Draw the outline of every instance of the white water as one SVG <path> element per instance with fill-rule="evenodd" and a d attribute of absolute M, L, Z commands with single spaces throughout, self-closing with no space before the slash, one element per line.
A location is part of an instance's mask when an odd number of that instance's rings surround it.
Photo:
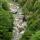
<path fill-rule="evenodd" d="M 23 23 L 23 19 L 24 15 L 22 15 L 22 10 L 23 9 L 19 8 L 19 6 L 15 6 L 10 8 L 12 10 L 10 11 L 14 13 L 17 12 L 17 14 L 15 14 L 14 24 L 15 26 L 13 32 L 12 40 L 19 40 L 20 37 L 21 39 L 23 32 L 24 34 L 25 28 L 24 26 L 26 26 L 26 22 L 24 21 Z M 14 15 L 14 14 L 13 13 L 13 15 Z"/>

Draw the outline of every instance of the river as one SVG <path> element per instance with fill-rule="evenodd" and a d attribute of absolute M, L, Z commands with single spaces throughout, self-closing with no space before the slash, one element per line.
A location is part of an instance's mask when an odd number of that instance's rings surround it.
<path fill-rule="evenodd" d="M 13 22 L 15 26 L 16 27 L 12 27 L 14 28 L 12 35 L 13 33 L 12 37 L 12 40 L 18 40 L 22 37 L 22 33 L 23 34 L 25 30 L 26 22 L 24 21 L 23 20 L 24 15 L 22 15 L 22 8 L 21 8 L 17 5 L 12 6 L 10 8 L 11 12 L 13 12 L 14 13 L 13 16 L 15 17 L 14 22 Z M 16 15 L 14 16 L 14 14 Z"/>

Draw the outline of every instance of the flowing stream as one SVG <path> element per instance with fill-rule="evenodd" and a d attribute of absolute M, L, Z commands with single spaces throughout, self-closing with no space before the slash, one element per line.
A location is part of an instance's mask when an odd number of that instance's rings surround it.
<path fill-rule="evenodd" d="M 13 11 L 14 14 L 13 13 L 14 18 L 15 17 L 14 21 L 15 28 L 14 26 L 13 29 L 14 27 L 13 33 L 12 40 L 18 40 L 22 37 L 22 33 L 23 34 L 25 30 L 26 23 L 27 22 L 23 21 L 24 15 L 22 15 L 22 10 L 19 6 L 15 5 L 12 7 L 10 7 L 12 13 Z M 14 16 L 14 15 L 15 13 L 15 15 L 15 16 Z"/>

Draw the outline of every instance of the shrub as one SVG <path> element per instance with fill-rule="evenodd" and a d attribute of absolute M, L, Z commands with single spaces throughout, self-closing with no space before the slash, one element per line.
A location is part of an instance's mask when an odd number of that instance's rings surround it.
<path fill-rule="evenodd" d="M 37 31 L 36 33 L 32 35 L 30 40 L 40 40 L 40 31 Z"/>
<path fill-rule="evenodd" d="M 23 8 L 23 12 L 25 16 L 27 18 L 26 16 L 28 16 L 27 22 L 26 30 L 23 35 L 21 39 L 21 40 L 30 40 L 31 37 L 34 33 L 35 35 L 35 32 L 40 30 L 40 4 L 39 0 L 27 0 L 23 7 L 21 8 Z M 29 33 L 31 36 L 29 38 Z M 28 35 L 28 39 L 27 38 Z M 31 33 L 30 34 L 30 32 L 31 32 Z M 25 35 L 25 33 L 26 33 L 26 34 Z M 27 33 L 28 33 L 28 34 L 27 35 Z"/>
<path fill-rule="evenodd" d="M 10 37 L 11 34 L 9 33 L 12 33 L 13 27 L 13 19 L 12 14 L 7 11 L 3 10 L 5 9 L 0 9 L 0 35 L 3 35 L 1 36 L 0 37 L 1 38 L 3 38 L 3 40 L 9 40 L 11 36 Z M 10 35 L 9 36 L 9 34 L 10 34 Z"/>
<path fill-rule="evenodd" d="M 31 38 L 32 34 L 30 31 L 24 31 L 26 32 L 21 36 L 23 37 L 19 39 L 21 40 L 29 40 Z"/>

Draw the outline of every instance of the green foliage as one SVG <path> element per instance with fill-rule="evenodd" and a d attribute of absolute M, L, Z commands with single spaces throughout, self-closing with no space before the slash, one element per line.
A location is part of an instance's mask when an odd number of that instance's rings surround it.
<path fill-rule="evenodd" d="M 26 30 L 23 35 L 21 39 L 20 37 L 20 40 L 40 40 L 40 0 L 16 0 L 17 3 L 20 4 L 23 10 L 23 15 L 24 13 L 26 20 L 27 18 L 27 23 Z M 8 12 L 9 8 L 8 1 L 6 0 L 0 0 L 0 5 L 2 3 L 1 7 L 3 8 L 0 8 L 0 37 L 4 40 L 11 40 L 11 38 L 13 27 L 13 19 L 12 14 L 11 14 Z M 27 17 L 26 16 L 28 16 L 28 20 Z M 37 31 L 38 31 L 38 32 L 37 33 Z M 0 40 L 1 40 L 1 39 L 0 38 Z"/>
<path fill-rule="evenodd" d="M 31 38 L 32 34 L 30 31 L 24 31 L 26 32 L 21 36 L 23 37 L 19 39 L 21 40 L 29 40 Z"/>
<path fill-rule="evenodd" d="M 14 19 L 13 18 L 12 13 L 9 12 L 9 6 L 7 0 L 0 0 L 0 40 L 11 40 L 12 33 L 13 27 L 14 26 L 13 23 Z"/>
<path fill-rule="evenodd" d="M 36 31 L 40 30 L 40 15 L 39 17 L 40 14 L 36 14 L 34 15 L 28 19 L 28 30 L 32 31 L 34 33 Z"/>
<path fill-rule="evenodd" d="M 22 6 L 23 12 L 26 16 L 26 13 L 28 15 L 29 14 L 30 16 L 30 12 L 34 13 L 38 10 L 40 9 L 40 2 L 37 0 L 27 0 L 23 7 Z"/>
<path fill-rule="evenodd" d="M 40 31 L 36 32 L 36 33 L 32 35 L 30 40 L 40 40 Z"/>
<path fill-rule="evenodd" d="M 40 2 L 37 0 L 32 0 L 28 1 L 28 0 L 27 1 L 26 3 L 23 7 L 24 12 L 23 10 L 24 14 L 28 16 L 28 22 L 27 23 L 28 27 L 27 28 L 28 30 L 33 32 L 33 33 L 38 30 L 40 30 L 40 26 L 39 28 L 40 24 L 40 4 L 39 6 Z"/>
<path fill-rule="evenodd" d="M 12 33 L 12 30 L 13 30 L 13 17 L 12 17 L 12 14 L 9 13 L 10 13 L 4 10 L 4 9 L 0 9 L 0 34 L 2 35 L 2 37 L 0 36 L 1 39 L 3 37 L 3 40 L 9 40 L 10 38 L 9 37 L 11 37 L 11 34 L 10 33 Z M 4 37 L 3 37 L 4 34 Z M 1 34 L 2 33 L 2 34 Z M 9 34 L 10 34 L 10 35 Z"/>
<path fill-rule="evenodd" d="M 26 2 L 27 0 L 19 0 L 17 1 L 22 7 Z"/>
<path fill-rule="evenodd" d="M 0 4 L 2 5 L 0 5 L 4 10 L 8 11 L 9 9 L 9 5 L 7 0 L 2 0 L 4 1 L 0 0 Z"/>
<path fill-rule="evenodd" d="M 2 3 L 2 8 L 7 11 L 9 10 L 9 6 L 7 2 L 3 2 L 5 3 Z"/>
<path fill-rule="evenodd" d="M 22 6 L 24 5 L 27 0 L 11 0 L 15 2 L 16 2 Z"/>
<path fill-rule="evenodd" d="M 23 13 L 27 19 L 26 15 L 27 17 L 28 15 L 27 23 L 26 30 L 23 35 L 21 39 L 22 40 L 30 40 L 30 39 L 32 35 L 37 36 L 35 35 L 34 35 L 36 31 L 40 31 L 40 1 L 38 0 L 27 0 L 23 7 L 22 6 L 23 10 Z M 35 38 L 31 39 L 32 40 L 40 40 L 40 39 L 33 39 Z M 30 38 L 29 35 L 29 33 L 30 34 Z M 39 36 L 38 38 L 40 38 Z M 30 32 L 31 32 L 32 33 L 30 33 Z M 28 33 L 28 34 L 27 35 L 27 33 Z M 38 34 L 37 33 L 37 35 L 38 35 Z M 28 37 L 27 38 L 27 36 L 28 36 Z"/>

